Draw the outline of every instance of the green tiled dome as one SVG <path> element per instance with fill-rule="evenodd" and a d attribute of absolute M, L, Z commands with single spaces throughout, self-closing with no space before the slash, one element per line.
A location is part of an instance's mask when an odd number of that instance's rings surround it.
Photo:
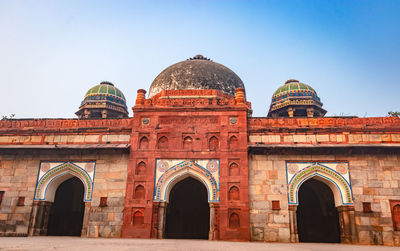
<path fill-rule="evenodd" d="M 126 100 L 124 94 L 110 82 L 101 82 L 101 83 L 91 88 L 87 91 L 78 111 L 76 114 L 81 118 L 108 118 L 127 117 L 128 115 Z"/>
<path fill-rule="evenodd" d="M 291 79 L 287 81 L 286 81 L 284 85 L 282 87 L 278 88 L 276 92 L 275 91 L 274 96 L 276 96 L 283 93 L 288 91 L 299 90 L 308 90 L 313 92 L 316 93 L 314 89 L 310 86 L 306 84 L 302 83 L 301 83 L 297 80 Z"/>
<path fill-rule="evenodd" d="M 315 90 L 310 86 L 306 84 L 302 83 L 294 79 L 290 79 L 285 82 L 285 84 L 277 89 L 273 95 L 269 112 L 267 116 L 271 116 L 275 115 L 279 117 L 282 116 L 286 116 L 288 108 L 293 111 L 295 111 L 294 116 L 311 116 L 311 107 L 313 110 L 314 116 L 322 116 L 327 112 L 322 108 L 322 104 Z M 309 111 L 309 115 L 307 115 L 307 110 Z"/>
<path fill-rule="evenodd" d="M 95 86 L 88 90 L 86 94 L 85 95 L 85 99 L 88 95 L 93 94 L 107 94 L 114 95 L 121 98 L 125 101 L 126 101 L 124 94 L 110 82 L 101 82 L 100 84 Z"/>

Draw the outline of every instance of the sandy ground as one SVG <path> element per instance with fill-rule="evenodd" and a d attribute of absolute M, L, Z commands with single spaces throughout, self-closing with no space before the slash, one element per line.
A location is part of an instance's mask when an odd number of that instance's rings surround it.
<path fill-rule="evenodd" d="M 331 244 L 306 243 L 296 244 L 270 243 L 240 242 L 211 241 L 201 240 L 170 240 L 130 239 L 78 238 L 80 237 L 0 237 L 0 250 L 83 250 L 96 251 L 109 250 L 113 251 L 122 250 L 144 250 L 165 251 L 170 250 L 201 251 L 205 250 L 234 251 L 257 251 L 261 250 L 276 251 L 289 251 L 293 250 L 306 251 L 313 251 L 326 250 L 330 251 L 337 250 L 343 251 L 352 250 L 361 250 L 365 251 L 374 250 L 383 250 L 387 251 L 394 250 L 400 251 L 400 247 L 366 246 L 353 245 Z"/>

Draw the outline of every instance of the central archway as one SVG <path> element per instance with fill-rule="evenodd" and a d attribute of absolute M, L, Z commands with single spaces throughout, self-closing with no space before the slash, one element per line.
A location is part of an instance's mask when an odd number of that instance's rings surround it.
<path fill-rule="evenodd" d="M 169 201 L 167 208 L 166 215 L 165 238 L 183 239 L 208 239 L 210 226 L 210 210 L 208 202 L 208 195 L 206 187 L 199 181 L 191 177 L 187 177 L 174 185 L 170 192 Z"/>
<path fill-rule="evenodd" d="M 298 195 L 299 203 L 296 214 L 297 214 L 298 233 L 300 242 L 310 242 L 333 243 L 340 243 L 340 233 L 339 218 L 335 203 L 334 195 L 329 186 L 322 182 L 312 178 L 304 182 L 300 187 Z"/>
<path fill-rule="evenodd" d="M 48 235 L 59 236 L 80 236 L 83 222 L 84 210 L 85 206 L 83 201 L 84 195 L 84 186 L 79 178 L 74 177 L 67 180 L 60 184 L 56 191 L 54 203 L 52 205 L 50 211 L 47 233 Z"/>

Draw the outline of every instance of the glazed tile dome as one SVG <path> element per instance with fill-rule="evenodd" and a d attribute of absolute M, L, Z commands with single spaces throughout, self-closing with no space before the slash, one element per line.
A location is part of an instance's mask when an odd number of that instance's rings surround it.
<path fill-rule="evenodd" d="M 97 85 L 91 88 L 87 91 L 81 104 L 79 110 L 76 114 L 81 118 L 95 118 L 99 117 L 103 118 L 112 117 L 127 117 L 128 115 L 125 96 L 119 89 L 115 87 L 112 83 L 104 81 Z"/>
<path fill-rule="evenodd" d="M 272 98 L 274 102 L 274 99 L 278 99 L 279 97 L 289 93 L 294 93 L 303 92 L 307 94 L 313 94 L 317 97 L 316 91 L 310 86 L 306 84 L 302 83 L 301 83 L 297 80 L 291 79 L 287 81 L 286 80 L 285 84 L 276 90 Z"/>
<path fill-rule="evenodd" d="M 315 90 L 310 86 L 306 84 L 302 83 L 294 79 L 290 79 L 285 82 L 285 84 L 277 89 L 273 95 L 269 112 L 267 117 L 283 117 L 287 116 L 291 117 L 295 116 L 301 117 L 305 116 L 310 117 L 312 116 L 321 117 L 325 115 L 326 111 L 322 108 L 322 104 Z M 291 114 L 287 111 L 293 111 Z"/>
<path fill-rule="evenodd" d="M 94 96 L 100 94 L 105 94 L 109 96 L 113 96 L 120 102 L 125 104 L 126 102 L 126 100 L 124 94 L 110 82 L 104 81 L 88 90 L 86 94 L 85 93 L 85 98 L 90 96 Z"/>
<path fill-rule="evenodd" d="M 244 88 L 244 85 L 241 79 L 230 69 L 220 64 L 214 62 L 200 55 L 196 55 L 196 56 L 185 61 L 180 62 L 170 66 L 164 70 L 156 77 L 151 85 L 149 92 L 149 98 L 162 91 L 163 90 L 176 90 L 199 89 L 216 89 L 228 94 L 234 96 L 236 88 Z"/>

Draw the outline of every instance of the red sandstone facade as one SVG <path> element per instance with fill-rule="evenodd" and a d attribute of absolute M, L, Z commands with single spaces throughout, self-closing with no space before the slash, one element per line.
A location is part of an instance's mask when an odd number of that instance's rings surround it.
<path fill-rule="evenodd" d="M 210 239 L 221 240 L 245 240 L 298 242 L 296 216 L 297 205 L 287 204 L 288 192 L 285 179 L 285 163 L 300 162 L 346 162 L 349 166 L 354 204 L 337 206 L 341 225 L 341 241 L 345 243 L 400 245 L 399 225 L 400 137 L 400 119 L 394 117 L 372 118 L 253 118 L 249 116 L 252 107 L 245 99 L 243 89 L 238 89 L 235 97 L 213 90 L 164 91 L 149 99 L 144 98 L 145 92 L 139 89 L 133 118 L 121 119 L 97 119 L 93 120 L 63 119 L 0 120 L 0 188 L 1 194 L 0 215 L 1 235 L 46 235 L 46 213 L 52 202 L 34 199 L 36 178 L 39 164 L 48 161 L 96 161 L 92 201 L 85 202 L 85 213 L 81 235 L 87 237 L 164 238 L 165 202 L 153 201 L 156 159 L 220 159 L 220 201 L 210 203 Z"/>
<path fill-rule="evenodd" d="M 213 226 L 210 231 L 210 239 L 223 240 L 249 240 L 248 166 L 247 143 L 247 115 L 251 105 L 245 101 L 244 89 L 239 89 L 235 98 L 215 90 L 202 90 L 164 91 L 150 99 L 144 99 L 144 90 L 139 90 L 134 110 L 133 127 L 131 135 L 131 150 L 129 164 L 122 235 L 124 237 L 147 238 L 163 238 L 162 221 L 164 219 L 162 202 L 152 202 L 154 193 L 155 159 L 219 159 L 221 167 L 220 182 L 220 203 L 210 203 L 214 211 L 211 216 L 215 217 L 209 220 Z M 239 215 L 240 226 L 233 228 L 229 228 L 229 217 L 234 213 Z M 144 223 L 139 225 L 132 224 L 133 214 L 138 211 L 144 216 Z M 145 190 L 144 197 L 135 199 L 135 191 L 138 186 L 143 186 Z M 232 187 L 237 188 L 236 194 L 230 196 L 229 192 Z M 144 163 L 146 167 L 145 171 L 139 171 L 140 163 Z"/>

